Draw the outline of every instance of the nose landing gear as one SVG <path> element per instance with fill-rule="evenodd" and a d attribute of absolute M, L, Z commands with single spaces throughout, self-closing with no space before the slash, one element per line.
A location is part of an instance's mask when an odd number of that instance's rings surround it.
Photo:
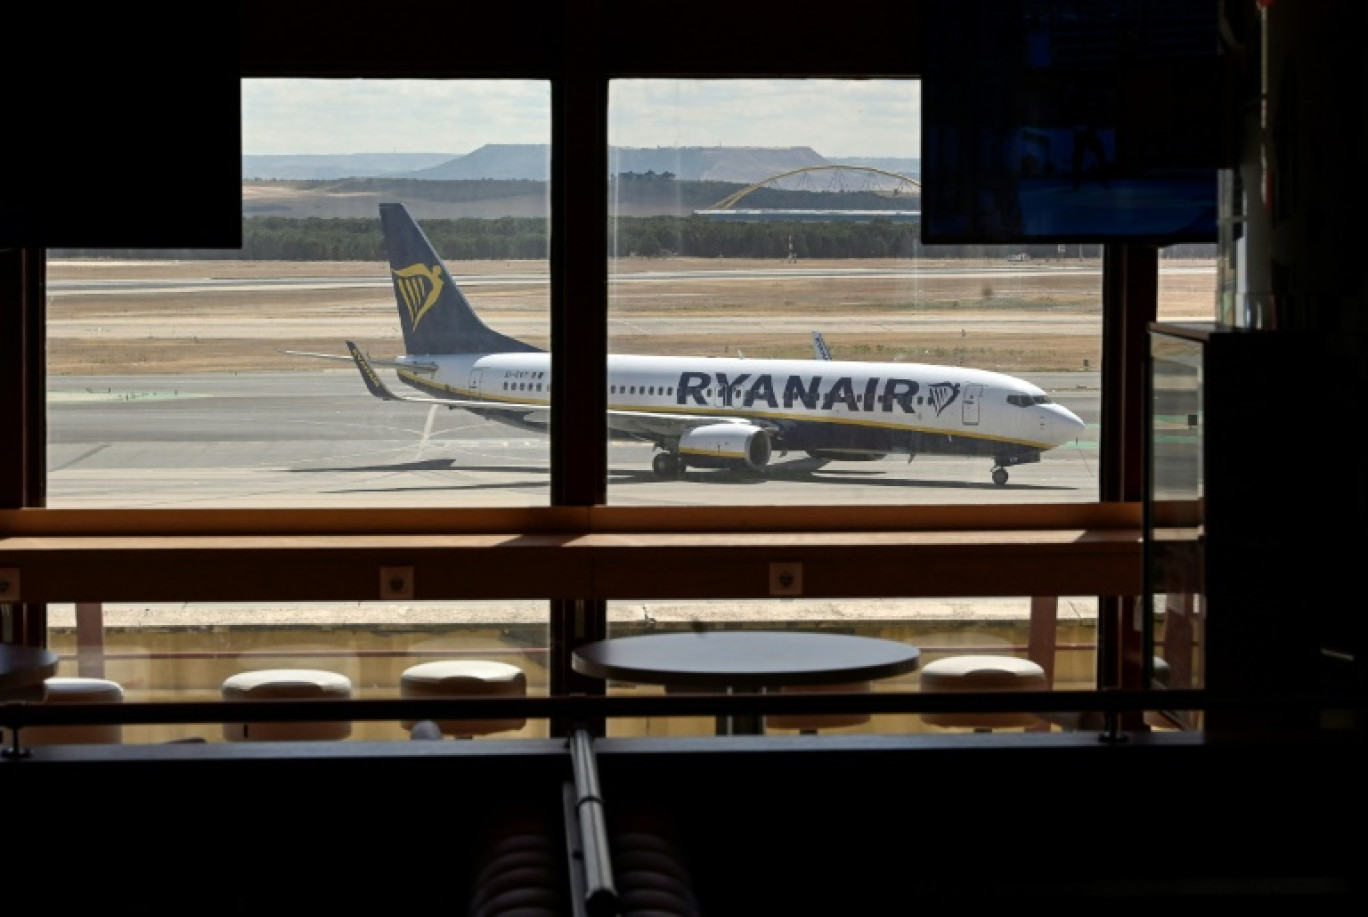
<path fill-rule="evenodd" d="M 1025 452 L 994 456 L 994 465 L 991 472 L 992 481 L 996 485 L 1001 486 L 1006 484 L 1009 476 L 1007 467 L 1031 463 L 1038 463 L 1041 459 L 1039 451 L 1025 451 Z"/>

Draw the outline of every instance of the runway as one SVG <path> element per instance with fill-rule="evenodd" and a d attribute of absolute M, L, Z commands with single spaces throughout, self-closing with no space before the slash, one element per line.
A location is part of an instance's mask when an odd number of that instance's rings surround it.
<path fill-rule="evenodd" d="M 90 508 L 510 507 L 550 504 L 549 441 L 457 411 L 378 401 L 367 394 L 353 366 L 302 360 L 299 371 L 240 365 L 237 371 L 147 374 L 49 375 L 48 506 Z M 284 278 L 261 275 L 262 265 L 229 262 L 57 263 L 48 287 L 56 302 L 47 323 L 50 340 L 106 341 L 115 352 L 156 363 L 138 350 L 159 341 L 242 341 L 246 351 L 321 348 L 320 331 L 348 337 L 369 343 L 398 336 L 383 266 L 299 264 Z M 935 335 L 1020 334 L 1056 340 L 1100 335 L 1097 311 L 871 307 L 872 296 L 904 293 L 918 282 L 966 277 L 973 292 L 985 276 L 1047 285 L 1098 273 L 1100 265 L 996 263 L 927 265 L 764 264 L 720 266 L 628 259 L 613 279 L 625 306 L 610 313 L 609 335 L 708 341 L 729 355 L 758 319 L 733 304 L 759 281 L 837 280 L 828 304 L 763 314 L 765 336 L 806 340 L 815 323 L 873 341 L 923 341 Z M 1082 361 L 1082 372 L 1016 373 L 1038 384 L 1088 424 L 1081 439 L 1045 454 L 1039 464 L 1014 467 L 1005 487 L 992 484 L 990 459 L 893 456 L 878 462 L 834 462 L 816 469 L 807 457 L 777 455 L 762 477 L 691 469 L 682 480 L 658 480 L 650 470 L 652 447 L 642 443 L 611 444 L 607 488 L 610 505 L 833 505 L 1093 502 L 1098 499 L 1099 376 Z M 499 330 L 521 337 L 546 332 L 545 273 L 524 263 L 486 264 L 489 273 L 458 276 L 492 307 L 485 317 Z M 713 289 L 725 291 L 721 306 L 695 310 L 698 297 Z M 279 297 L 322 289 L 315 301 L 290 299 L 288 309 Z M 886 283 L 857 290 L 846 283 L 872 277 Z M 650 291 L 646 308 L 633 308 L 638 291 Z M 893 359 L 926 359 L 915 347 Z M 364 297 L 348 304 L 337 299 L 349 290 Z M 231 299 L 199 299 L 215 290 Z M 1194 268 L 1198 280 L 1212 271 Z"/>
<path fill-rule="evenodd" d="M 999 309 L 960 309 L 958 292 L 996 283 L 1004 294 L 1031 288 L 1040 296 L 1055 290 L 1060 299 L 1068 299 L 1067 285 L 1082 284 L 1090 291 L 1100 284 L 1100 266 L 988 264 L 973 267 L 823 266 L 784 263 L 749 267 L 669 269 L 664 262 L 630 260 L 610 278 L 609 336 L 636 336 L 647 323 L 650 335 L 694 339 L 704 348 L 753 332 L 760 317 L 768 334 L 808 336 L 816 313 L 827 330 L 849 335 L 873 334 L 911 342 L 928 335 L 989 331 L 999 334 L 1100 334 L 1099 315 L 1083 308 L 1066 315 L 1040 309 L 1015 314 Z M 317 337 L 321 328 L 336 326 L 355 339 L 371 342 L 398 338 L 388 269 L 377 264 L 373 273 L 329 275 L 321 267 L 287 277 L 231 276 L 242 267 L 205 262 L 188 263 L 172 277 L 167 266 L 149 268 L 141 278 L 103 276 L 98 266 L 76 262 L 57 265 L 47 287 L 54 303 L 45 325 L 50 339 L 123 342 L 146 340 L 280 340 L 284 348 Z M 502 272 L 454 275 L 486 320 L 503 332 L 522 338 L 544 339 L 549 336 L 549 277 L 543 272 L 500 265 Z M 736 302 L 764 303 L 801 296 L 808 308 L 754 313 Z M 901 308 L 908 298 L 922 303 L 923 309 Z M 818 283 L 831 299 L 819 300 Z"/>
<path fill-rule="evenodd" d="M 379 401 L 369 396 L 353 368 L 291 373 L 241 373 L 49 378 L 48 506 L 55 508 L 239 508 L 537 506 L 550 504 L 549 439 L 448 409 Z M 990 459 L 892 456 L 879 462 L 834 462 L 814 471 L 805 456 L 776 456 L 766 476 L 740 476 L 718 471 L 690 470 L 682 480 L 661 481 L 651 473 L 649 444 L 613 443 L 609 452 L 608 501 L 610 505 L 845 505 L 1022 502 L 1090 502 L 1098 499 L 1096 438 L 1100 389 L 1097 372 L 1028 375 L 1089 425 L 1081 439 L 1045 454 L 1040 464 L 1015 467 L 1006 486 L 991 484 Z"/>
<path fill-rule="evenodd" d="M 838 279 L 914 279 L 920 277 L 971 279 L 1007 276 L 1020 277 L 1045 274 L 1101 277 L 1101 264 L 1062 265 L 1055 263 L 1025 264 L 1021 263 L 979 264 L 972 267 L 946 266 L 892 265 L 852 267 L 810 266 L 801 262 L 771 262 L 762 267 L 662 269 L 669 261 L 623 259 L 616 262 L 609 283 L 631 284 L 676 283 L 711 280 Z M 180 294 L 209 291 L 260 291 L 286 288 L 337 289 L 355 288 L 389 290 L 391 283 L 386 266 L 378 263 L 368 273 L 352 275 L 321 272 L 314 276 L 252 277 L 232 276 L 228 262 L 198 262 L 204 269 L 187 276 L 182 270 L 175 278 L 154 276 L 126 279 L 98 276 L 98 269 L 108 263 L 97 261 L 60 260 L 53 263 L 54 276 L 47 285 L 53 295 L 115 295 Z M 527 261 L 528 269 L 497 273 L 462 273 L 454 262 L 453 277 L 461 287 L 537 284 L 550 284 L 546 264 Z M 162 263 L 122 261 L 122 266 L 146 265 L 149 276 L 167 268 Z M 1172 273 L 1209 273 L 1209 268 L 1167 268 Z M 82 277 L 80 269 L 87 268 L 94 276 Z"/>

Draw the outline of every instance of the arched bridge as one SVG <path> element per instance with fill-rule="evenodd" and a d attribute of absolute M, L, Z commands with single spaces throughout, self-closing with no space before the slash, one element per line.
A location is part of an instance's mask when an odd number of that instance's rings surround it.
<path fill-rule="evenodd" d="M 901 174 L 871 167 L 831 164 L 805 167 L 784 172 L 750 185 L 717 202 L 708 209 L 719 210 L 732 209 L 741 199 L 761 188 L 768 187 L 788 190 L 826 192 L 872 192 L 887 196 L 920 195 L 921 182 Z"/>
<path fill-rule="evenodd" d="M 835 164 L 805 167 L 780 173 L 741 189 L 696 214 L 720 219 L 789 220 L 793 219 L 864 220 L 880 217 L 904 221 L 920 217 L 921 182 L 901 174 L 872 167 Z M 749 195 L 762 188 L 825 193 L 873 193 L 885 198 L 905 200 L 909 206 L 903 210 L 895 208 L 863 210 L 812 209 L 808 210 L 747 209 L 736 206 Z"/>

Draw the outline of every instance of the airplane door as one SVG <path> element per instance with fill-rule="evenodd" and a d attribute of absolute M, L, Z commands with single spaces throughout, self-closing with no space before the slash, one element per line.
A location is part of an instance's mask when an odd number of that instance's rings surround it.
<path fill-rule="evenodd" d="M 483 396 L 481 387 L 483 371 L 483 368 L 472 368 L 469 380 L 469 387 L 472 397 L 478 398 Z"/>
<path fill-rule="evenodd" d="M 963 402 L 963 422 L 965 426 L 978 426 L 980 419 L 980 406 L 983 389 L 983 384 L 975 383 L 965 386 Z"/>

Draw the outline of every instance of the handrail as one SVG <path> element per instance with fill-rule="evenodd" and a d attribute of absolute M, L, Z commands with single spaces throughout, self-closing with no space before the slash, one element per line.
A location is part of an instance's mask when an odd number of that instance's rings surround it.
<path fill-rule="evenodd" d="M 804 598 L 1078 595 L 1135 596 L 1143 592 L 1142 532 L 1139 526 L 1078 525 L 1019 528 L 1006 525 L 838 529 L 645 530 L 624 525 L 617 529 L 565 533 L 522 530 L 410 534 L 36 534 L 0 534 L 0 569 L 13 570 L 4 600 L 26 602 L 364 601 L 394 599 L 382 586 L 382 571 L 401 568 L 412 600 L 588 599 L 610 600 L 771 598 L 769 565 L 776 561 L 803 564 Z M 988 564 L 995 575 L 981 576 Z"/>
<path fill-rule="evenodd" d="M 241 509 L 82 509 L 44 508 L 0 509 L 0 538 L 146 538 L 150 536 L 210 537 L 319 535 L 344 536 L 496 534 L 555 535 L 681 533 L 706 533 L 1015 530 L 1074 528 L 1103 529 L 1135 529 L 1143 523 L 1140 503 L 1119 501 L 1098 503 L 861 505 L 857 514 L 840 505 L 755 506 L 527 507 Z"/>
<path fill-rule="evenodd" d="M 936 712 L 1092 712 L 1106 714 L 1164 709 L 1203 710 L 1363 710 L 1364 698 L 1351 691 L 1308 690 L 1273 693 L 1231 693 L 1194 689 L 1143 690 L 925 693 L 920 692 L 717 694 L 679 694 L 612 696 L 577 695 L 546 697 L 346 699 L 62 704 L 0 703 L 0 727 L 14 730 L 41 725 L 214 723 L 243 720 L 282 722 L 304 720 L 398 721 L 406 719 L 505 718 L 586 721 L 602 718 L 830 713 L 906 714 Z"/>
<path fill-rule="evenodd" d="M 587 727 L 578 726 L 571 730 L 569 742 L 574 780 L 573 806 L 567 814 L 578 828 L 577 844 L 573 850 L 579 854 L 578 861 L 581 870 L 583 903 L 590 917 L 603 917 L 617 913 L 618 902 L 611 863 L 603 802 L 593 747 L 593 737 Z M 572 855 L 572 869 L 576 864 L 576 858 Z"/>

